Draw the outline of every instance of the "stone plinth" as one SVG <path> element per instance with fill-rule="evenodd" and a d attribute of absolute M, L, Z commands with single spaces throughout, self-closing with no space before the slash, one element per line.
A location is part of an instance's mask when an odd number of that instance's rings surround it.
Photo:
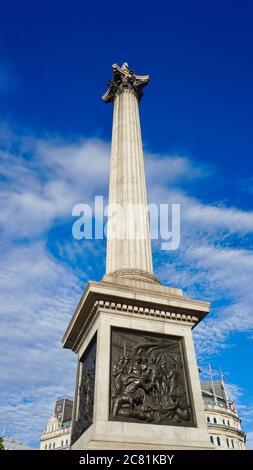
<path fill-rule="evenodd" d="M 192 328 L 209 312 L 209 304 L 187 298 L 183 295 L 181 290 L 141 281 L 132 281 L 124 279 L 115 279 L 106 276 L 102 282 L 90 282 L 80 302 L 63 338 L 64 347 L 73 349 L 78 356 L 78 366 L 73 420 L 74 428 L 72 449 L 210 449 L 192 335 Z M 169 388 L 163 395 L 163 400 L 171 400 L 163 406 L 158 395 L 162 393 L 160 383 Z M 125 361 L 127 365 L 124 372 L 119 366 Z M 168 379 L 161 380 L 161 374 L 167 373 Z M 118 378 L 123 378 L 122 384 Z"/>

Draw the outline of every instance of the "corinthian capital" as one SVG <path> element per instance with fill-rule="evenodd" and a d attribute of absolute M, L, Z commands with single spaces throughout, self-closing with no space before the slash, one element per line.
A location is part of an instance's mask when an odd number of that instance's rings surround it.
<path fill-rule="evenodd" d="M 136 75 L 133 71 L 129 69 L 127 63 L 123 63 L 121 67 L 116 64 L 112 64 L 113 73 L 112 80 L 108 81 L 108 89 L 102 98 L 105 103 L 113 102 L 116 94 L 126 89 L 130 90 L 134 93 L 139 101 L 143 95 L 142 89 L 147 85 L 150 79 L 148 75 L 144 76 Z"/>

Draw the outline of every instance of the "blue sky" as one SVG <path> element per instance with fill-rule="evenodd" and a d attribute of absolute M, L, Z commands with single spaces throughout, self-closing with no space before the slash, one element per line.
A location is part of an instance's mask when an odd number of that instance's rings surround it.
<path fill-rule="evenodd" d="M 0 426 L 6 425 L 7 433 L 36 446 L 56 397 L 65 393 L 72 395 L 76 361 L 72 352 L 61 349 L 61 338 L 88 279 L 101 279 L 104 269 L 105 241 L 74 241 L 71 233 L 73 204 L 91 202 L 97 193 L 107 196 L 112 107 L 102 103 L 101 97 L 111 76 L 111 63 L 127 61 L 137 73 L 151 75 L 152 80 L 140 105 L 149 201 L 182 203 L 182 236 L 180 248 L 174 252 L 162 252 L 158 243 L 153 246 L 155 271 L 164 284 L 183 288 L 186 294 L 213 302 L 211 314 L 196 329 L 194 334 L 199 363 L 205 379 L 209 361 L 216 371 L 223 369 L 231 394 L 237 399 L 244 429 L 248 431 L 249 446 L 253 444 L 253 384 L 251 363 L 253 338 L 252 301 L 253 254 L 252 249 L 253 215 L 252 120 L 253 98 L 252 23 L 253 9 L 251 1 L 187 1 L 146 3 L 106 2 L 57 1 L 31 2 L 6 1 L 0 11 L 0 103 L 1 267 L 1 383 Z"/>

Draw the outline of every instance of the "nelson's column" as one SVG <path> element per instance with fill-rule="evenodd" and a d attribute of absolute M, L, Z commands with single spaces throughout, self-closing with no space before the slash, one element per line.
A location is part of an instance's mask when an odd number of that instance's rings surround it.
<path fill-rule="evenodd" d="M 150 242 L 142 144 L 138 104 L 143 94 L 143 88 L 149 83 L 149 76 L 137 76 L 125 63 L 121 66 L 112 65 L 113 75 L 103 99 L 105 103 L 114 103 L 110 177 L 106 272 L 101 282 L 89 282 L 66 331 L 63 340 L 64 347 L 72 349 L 78 356 L 78 361 L 73 417 L 72 449 L 210 449 L 192 334 L 192 329 L 209 311 L 209 304 L 191 299 L 183 295 L 181 289 L 163 286 L 153 274 L 151 246 Z M 118 206 L 123 208 L 123 214 L 116 210 Z"/>

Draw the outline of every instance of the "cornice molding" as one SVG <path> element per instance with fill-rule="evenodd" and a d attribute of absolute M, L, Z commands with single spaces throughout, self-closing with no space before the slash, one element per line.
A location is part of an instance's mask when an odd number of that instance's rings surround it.
<path fill-rule="evenodd" d="M 194 315 L 187 314 L 174 311 L 170 309 L 157 309 L 149 307 L 143 307 L 137 304 L 132 303 L 134 302 L 129 303 L 125 301 L 121 303 L 108 300 L 104 299 L 105 300 L 96 300 L 93 305 L 82 326 L 77 337 L 73 344 L 72 349 L 77 350 L 80 344 L 81 340 L 83 336 L 94 322 L 97 317 L 99 312 L 101 309 L 105 312 L 111 313 L 112 311 L 123 314 L 128 314 L 140 317 L 145 317 L 154 320 L 160 319 L 160 320 L 179 323 L 178 322 L 186 324 L 192 326 L 200 320 Z"/>

